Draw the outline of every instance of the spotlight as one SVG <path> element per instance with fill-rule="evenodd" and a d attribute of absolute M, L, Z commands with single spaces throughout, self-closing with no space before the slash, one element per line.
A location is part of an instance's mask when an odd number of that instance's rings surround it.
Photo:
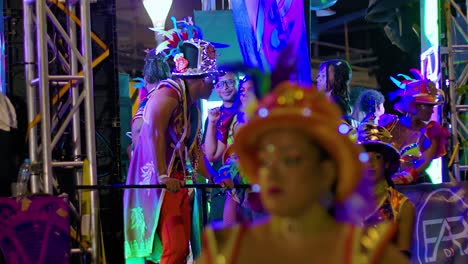
<path fill-rule="evenodd" d="M 153 24 L 153 27 L 159 29 L 164 29 L 165 22 L 170 9 L 172 5 L 173 0 L 143 0 L 143 4 L 147 12 L 150 17 Z"/>

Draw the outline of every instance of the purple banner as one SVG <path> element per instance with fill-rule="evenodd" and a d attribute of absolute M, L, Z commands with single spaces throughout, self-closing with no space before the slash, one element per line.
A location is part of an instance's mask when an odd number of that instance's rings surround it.
<path fill-rule="evenodd" d="M 71 248 L 68 206 L 67 202 L 63 198 L 51 196 L 32 196 L 30 197 L 17 198 L 0 197 L 0 247 L 5 259 L 5 263 L 12 264 L 46 264 L 50 263 L 63 264 L 69 263 L 70 252 Z"/>
<path fill-rule="evenodd" d="M 405 186 L 398 189 L 410 198 L 416 208 L 416 218 L 413 238 L 412 255 L 412 263 L 416 263 L 420 264 L 425 263 L 437 264 L 442 263 L 446 264 L 455 263 L 468 263 L 468 183 L 456 183 L 452 184 L 426 184 L 411 186 Z"/>
<path fill-rule="evenodd" d="M 244 60 L 247 65 L 257 67 L 261 69 L 270 69 L 275 66 L 278 57 L 280 53 L 287 45 L 291 45 L 295 54 L 294 57 L 297 58 L 296 79 L 305 84 L 311 84 L 311 75 L 309 51 L 309 44 L 306 31 L 304 9 L 304 1 L 282 0 L 231 0 L 234 16 L 234 22 L 237 28 L 239 42 L 243 54 Z M 247 29 L 246 24 L 249 25 Z"/>

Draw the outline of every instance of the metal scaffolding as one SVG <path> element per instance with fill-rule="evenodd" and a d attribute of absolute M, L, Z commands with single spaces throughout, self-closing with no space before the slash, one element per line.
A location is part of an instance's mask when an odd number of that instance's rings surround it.
<path fill-rule="evenodd" d="M 464 118 L 468 110 L 468 105 L 466 105 L 466 94 L 458 88 L 463 87 L 468 83 L 468 18 L 459 5 L 452 0 L 445 0 L 444 5 L 446 29 L 446 39 L 447 43 L 446 52 L 447 55 L 446 66 L 448 70 L 449 92 L 448 97 L 450 110 L 448 117 L 451 128 L 451 143 L 452 155 L 449 162 L 449 166 L 452 165 L 452 175 L 457 181 L 464 180 L 461 176 L 463 172 L 468 170 L 468 166 L 460 162 L 460 150 L 463 150 L 468 134 L 468 130 Z"/>
<path fill-rule="evenodd" d="M 91 43 L 90 0 L 72 0 L 68 1 L 48 0 L 23 0 L 24 27 L 25 76 L 29 129 L 28 127 L 29 155 L 32 164 L 31 177 L 31 190 L 33 194 L 44 193 L 53 195 L 55 186 L 54 168 L 75 168 L 76 183 L 80 185 L 83 180 L 92 185 L 97 185 L 97 177 L 93 88 L 93 67 Z M 101 258 L 100 247 L 99 198 L 97 191 L 87 191 L 90 196 L 90 221 L 89 248 L 72 249 L 72 252 L 91 253 L 92 263 L 100 263 Z M 52 157 L 52 151 L 58 148 L 57 144 L 68 128 L 71 132 L 73 146 L 73 160 L 66 160 L 54 161 Z M 49 60 L 56 60 L 60 61 L 61 71 L 65 74 L 50 75 L 52 64 Z M 82 173 L 84 155 L 89 162 L 89 173 Z M 51 109 L 61 104 L 60 114 L 64 118 L 57 118 L 58 113 L 51 113 Z M 52 93 L 51 87 L 62 87 L 58 93 Z M 60 48 L 56 40 L 58 35 L 63 41 Z M 60 50 L 63 46 L 67 47 L 65 52 L 69 56 L 63 56 L 64 52 Z M 85 141 L 82 145 L 82 129 L 84 133 Z M 67 19 L 59 19 L 58 12 Z M 78 195 L 78 200 L 81 205 L 82 195 Z M 79 18 L 74 15 L 76 10 L 80 13 Z M 78 209 L 77 215 L 82 215 L 82 210 Z M 89 179 L 83 179 L 85 175 L 89 175 Z M 84 122 L 80 122 L 82 113 Z M 56 32 L 52 37 L 51 31 Z M 86 150 L 81 150 L 84 145 Z"/>

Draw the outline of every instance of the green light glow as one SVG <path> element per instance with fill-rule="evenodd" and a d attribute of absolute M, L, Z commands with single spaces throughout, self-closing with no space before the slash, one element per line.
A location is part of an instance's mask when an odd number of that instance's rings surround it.
<path fill-rule="evenodd" d="M 433 46 L 438 46 L 440 42 L 439 21 L 439 0 L 421 0 L 420 5 L 421 3 L 421 23 L 422 21 L 421 30 L 422 36 L 421 41 L 422 41 L 421 45 L 422 51 L 426 50 Z"/>
<path fill-rule="evenodd" d="M 428 168 L 425 171 L 429 176 L 431 179 L 432 183 L 436 184 L 441 183 L 442 183 L 442 172 L 441 174 L 442 168 L 442 158 L 437 158 L 439 159 L 434 159 L 430 164 Z"/>
<path fill-rule="evenodd" d="M 421 27 L 421 50 L 423 54 L 430 49 L 436 48 L 437 51 L 434 59 L 439 59 L 438 47 L 440 46 L 440 28 L 439 24 L 440 20 L 439 13 L 439 0 L 420 0 L 421 21 L 420 19 Z M 431 179 L 432 183 L 442 183 L 442 160 L 443 159 L 439 158 L 432 161 L 429 167 L 425 171 Z M 439 75 L 439 64 L 435 63 L 431 69 L 431 74 Z M 423 61 L 421 63 L 421 67 L 425 67 Z M 426 69 L 421 68 L 421 70 L 423 73 Z"/>

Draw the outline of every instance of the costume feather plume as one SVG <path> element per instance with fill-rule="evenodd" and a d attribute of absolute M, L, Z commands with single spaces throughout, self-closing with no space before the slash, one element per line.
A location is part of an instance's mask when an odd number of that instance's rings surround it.
<path fill-rule="evenodd" d="M 429 82 L 421 73 L 418 69 L 413 68 L 409 70 L 415 78 L 409 76 L 404 74 L 398 74 L 397 77 L 404 77 L 401 81 L 391 76 L 390 75 L 390 79 L 399 89 L 388 94 L 390 101 L 394 100 L 398 97 L 402 97 L 407 95 L 411 95 L 418 92 L 422 88 L 419 86 L 426 86 Z"/>
<path fill-rule="evenodd" d="M 173 24 L 174 28 L 166 31 L 164 30 L 154 28 L 150 28 L 151 30 L 156 32 L 164 37 L 165 39 L 156 49 L 157 54 L 164 51 L 169 50 L 166 57 L 173 56 L 179 53 L 181 53 L 180 49 L 184 41 L 191 39 L 197 39 L 202 38 L 202 34 L 200 28 L 194 25 L 192 19 L 188 17 L 188 20 L 177 21 L 174 17 L 170 17 Z"/>
<path fill-rule="evenodd" d="M 136 89 L 140 89 L 144 87 L 145 87 L 146 84 L 144 78 L 138 77 L 137 78 L 133 78 L 133 87 Z"/>

